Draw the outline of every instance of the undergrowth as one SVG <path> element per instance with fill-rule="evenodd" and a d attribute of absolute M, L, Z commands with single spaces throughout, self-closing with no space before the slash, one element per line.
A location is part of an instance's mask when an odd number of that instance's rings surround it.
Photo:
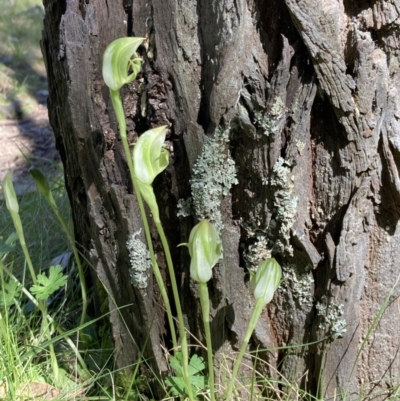
<path fill-rule="evenodd" d="M 20 240 L 4 200 L 0 200 L 0 387 L 0 400 L 51 399 L 105 399 L 138 399 L 137 395 L 143 390 L 143 380 L 138 379 L 127 390 L 123 372 L 118 372 L 113 365 L 113 351 L 108 328 L 104 323 L 107 319 L 94 319 L 87 315 L 84 322 L 80 321 L 82 310 L 82 300 L 80 296 L 80 283 L 76 261 L 72 252 L 73 248 L 56 217 L 43 196 L 36 191 L 23 194 L 18 201 L 23 234 L 38 282 L 35 286 L 20 244 Z M 68 201 L 62 178 L 52 181 L 51 189 L 60 214 L 65 221 L 71 221 Z M 42 316 L 40 304 L 44 299 L 48 319 Z M 55 371 L 51 350 L 54 350 L 57 369 Z M 44 334 L 50 330 L 50 338 Z M 72 224 L 68 225 L 72 233 Z"/>

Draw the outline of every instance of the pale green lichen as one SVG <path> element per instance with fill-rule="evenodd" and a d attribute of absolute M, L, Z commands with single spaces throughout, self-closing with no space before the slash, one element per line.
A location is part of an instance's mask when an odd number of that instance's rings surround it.
<path fill-rule="evenodd" d="M 149 252 L 146 245 L 142 241 L 136 237 L 140 235 L 141 229 L 130 236 L 127 242 L 127 249 L 129 253 L 131 269 L 130 267 L 129 271 L 132 285 L 139 289 L 143 289 L 147 288 L 148 282 L 150 276 L 151 266 L 151 261 Z"/>
<path fill-rule="evenodd" d="M 282 267 L 283 277 L 283 281 L 281 285 L 279 290 L 283 293 L 291 293 L 294 299 L 297 300 L 300 305 L 310 309 L 313 305 L 313 300 L 312 287 L 314 280 L 310 272 L 310 268 L 303 269 L 299 269 L 296 265 L 290 264 L 283 264 Z"/>
<path fill-rule="evenodd" d="M 202 152 L 193 167 L 193 177 L 190 181 L 195 215 L 198 220 L 207 219 L 214 224 L 219 233 L 223 228 L 222 218 L 220 208 L 222 196 L 227 196 L 232 186 L 237 183 L 235 164 L 229 153 L 228 145 L 229 141 L 229 130 L 221 131 L 218 127 L 212 138 L 208 138 L 205 143 Z"/>
<path fill-rule="evenodd" d="M 275 212 L 274 221 L 270 228 L 277 228 L 279 236 L 274 243 L 273 251 L 280 253 L 288 252 L 290 256 L 293 255 L 293 247 L 289 244 L 290 236 L 290 230 L 295 222 L 296 220 L 296 215 L 298 198 L 293 196 L 294 186 L 291 170 L 292 164 L 291 162 L 279 157 L 273 168 L 270 184 L 274 189 L 274 204 Z M 265 184 L 269 181 L 265 178 L 264 182 Z"/>
<path fill-rule="evenodd" d="M 271 258 L 271 251 L 268 247 L 268 241 L 265 236 L 258 235 L 256 239 L 255 243 L 249 246 L 245 252 L 244 251 L 243 256 L 246 266 L 249 271 L 256 272 L 258 265 L 263 261 L 267 259 Z"/>
<path fill-rule="evenodd" d="M 284 116 L 286 109 L 285 105 L 279 96 L 275 98 L 269 111 L 263 113 L 259 111 L 255 111 L 254 115 L 255 123 L 259 125 L 264 131 L 264 135 L 268 136 L 273 135 L 278 131 L 282 123 L 282 119 Z"/>
<path fill-rule="evenodd" d="M 320 319 L 319 328 L 324 330 L 330 335 L 334 338 L 342 337 L 346 330 L 346 320 L 341 318 L 344 312 L 344 306 L 341 304 L 337 304 L 334 302 L 328 302 L 326 297 L 322 297 L 321 302 L 317 302 L 316 307 L 317 315 Z"/>

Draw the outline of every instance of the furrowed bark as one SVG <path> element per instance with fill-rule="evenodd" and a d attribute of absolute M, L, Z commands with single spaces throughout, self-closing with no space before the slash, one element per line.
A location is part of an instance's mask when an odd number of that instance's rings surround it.
<path fill-rule="evenodd" d="M 369 1 L 287 0 L 237 0 L 133 1 L 132 14 L 125 12 L 122 2 L 45 0 L 46 13 L 43 46 L 50 84 L 50 117 L 64 165 L 77 237 L 94 274 L 108 291 L 108 304 L 118 367 L 135 363 L 143 347 L 156 372 L 166 372 L 167 367 L 160 344 L 170 345 L 158 291 L 151 279 L 146 290 L 132 286 L 126 240 L 141 227 L 114 116 L 101 73 L 101 56 L 107 44 L 116 38 L 130 34 L 149 38 L 141 51 L 145 62 L 139 79 L 122 90 L 131 142 L 149 127 L 168 124 L 171 166 L 154 182 L 162 219 L 173 253 L 189 331 L 201 338 L 202 327 L 197 292 L 189 277 L 187 250 L 175 246 L 186 241 L 197 217 L 218 210 L 210 219 L 221 219 L 225 259 L 216 267 L 209 287 L 212 307 L 211 329 L 218 367 L 217 379 L 240 346 L 254 302 L 249 286 L 247 270 L 271 254 L 281 263 L 286 278 L 272 303 L 266 308 L 255 331 L 252 346 L 270 350 L 259 353 L 270 364 L 261 369 L 271 376 L 281 375 L 325 399 L 353 399 L 368 394 L 376 400 L 388 399 L 400 376 L 398 300 L 399 286 L 395 286 L 389 303 L 358 359 L 358 350 L 399 273 L 400 153 L 398 36 L 400 4 L 396 1 Z M 220 157 L 209 167 L 210 178 L 220 172 L 231 156 L 235 163 L 238 182 L 226 195 L 217 196 L 224 189 L 212 187 L 212 179 L 203 183 L 205 190 L 217 203 L 214 209 L 197 210 L 189 217 L 177 218 L 177 203 L 192 196 L 191 179 L 197 179 L 195 164 L 209 142 L 224 131 L 230 139 L 219 143 Z M 166 272 L 161 249 L 153 229 L 160 266 Z"/>

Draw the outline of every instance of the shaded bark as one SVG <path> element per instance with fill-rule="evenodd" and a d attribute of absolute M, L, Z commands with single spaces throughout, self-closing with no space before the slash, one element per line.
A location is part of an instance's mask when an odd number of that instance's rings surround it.
<path fill-rule="evenodd" d="M 271 366 L 265 370 L 271 375 L 279 373 L 325 399 L 341 394 L 349 400 L 361 394 L 379 394 L 373 399 L 386 399 L 400 374 L 398 300 L 399 286 L 357 359 L 359 347 L 399 273 L 400 160 L 398 36 L 400 3 L 396 1 L 261 0 L 215 1 L 134 1 L 132 9 L 124 9 L 123 2 L 63 0 L 45 0 L 46 16 L 42 43 L 49 76 L 50 94 L 50 118 L 65 168 L 77 237 L 94 273 L 107 289 L 117 365 L 121 367 L 134 363 L 143 347 L 158 373 L 167 369 L 161 345 L 170 346 L 158 291 L 151 281 L 145 290 L 132 286 L 126 240 L 141 227 L 114 115 L 101 74 L 101 56 L 107 44 L 116 38 L 130 34 L 148 37 L 147 47 L 142 49 L 144 67 L 139 79 L 122 90 L 131 141 L 151 126 L 166 124 L 170 127 L 168 142 L 173 157 L 167 171 L 155 183 L 162 218 L 173 252 L 189 331 L 201 337 L 196 290 L 188 276 L 188 255 L 175 245 L 186 241 L 197 216 L 207 214 L 208 210 L 196 210 L 190 218 L 177 218 L 177 202 L 191 196 L 190 178 L 196 177 L 192 167 L 209 140 L 223 131 L 230 135 L 216 164 L 234 158 L 238 182 L 226 196 L 219 196 L 225 261 L 216 266 L 210 288 L 212 300 L 212 332 L 217 360 L 222 361 L 238 348 L 245 331 L 253 302 L 246 271 L 272 253 L 282 265 L 287 278 L 255 330 L 253 346 L 271 349 L 262 355 Z M 162 251 L 154 232 L 160 267 L 164 267 Z"/>

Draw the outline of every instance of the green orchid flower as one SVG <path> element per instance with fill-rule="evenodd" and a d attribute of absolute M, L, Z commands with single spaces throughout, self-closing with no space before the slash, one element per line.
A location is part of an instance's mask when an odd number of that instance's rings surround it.
<path fill-rule="evenodd" d="M 166 135 L 166 126 L 162 126 L 147 131 L 140 136 L 134 148 L 133 155 L 133 169 L 135 177 L 137 181 L 138 188 L 142 196 L 148 205 L 153 215 L 154 220 L 158 223 L 160 222 L 158 206 L 156 200 L 152 186 L 152 184 L 156 176 L 162 172 L 168 166 L 169 160 L 169 152 L 163 146 Z"/>
<path fill-rule="evenodd" d="M 167 131 L 166 126 L 162 126 L 147 131 L 140 136 L 134 148 L 133 155 L 134 171 L 136 176 L 139 181 L 145 184 L 151 185 L 157 175 L 161 173 L 168 166 L 169 160 L 169 153 L 167 149 L 163 148 Z"/>
<path fill-rule="evenodd" d="M 259 264 L 256 274 L 253 274 L 251 278 L 251 282 L 254 293 L 255 300 L 263 299 L 265 305 L 269 303 L 272 299 L 274 294 L 280 283 L 282 275 L 282 271 L 280 266 L 277 261 L 273 258 L 269 258 Z"/>
<path fill-rule="evenodd" d="M 132 82 L 140 71 L 142 60 L 136 53 L 137 48 L 142 44 L 145 39 L 144 38 L 130 37 L 124 37 L 115 40 L 107 46 L 103 56 L 103 63 L 102 70 L 103 78 L 107 86 L 112 90 L 117 91 L 125 84 Z"/>
<path fill-rule="evenodd" d="M 190 272 L 191 278 L 200 283 L 206 283 L 212 278 L 212 269 L 221 257 L 222 247 L 221 241 L 217 232 L 213 224 L 211 224 L 208 220 L 204 219 L 193 228 L 190 234 L 188 244 L 181 244 L 188 246 L 189 252 L 191 257 Z"/>

